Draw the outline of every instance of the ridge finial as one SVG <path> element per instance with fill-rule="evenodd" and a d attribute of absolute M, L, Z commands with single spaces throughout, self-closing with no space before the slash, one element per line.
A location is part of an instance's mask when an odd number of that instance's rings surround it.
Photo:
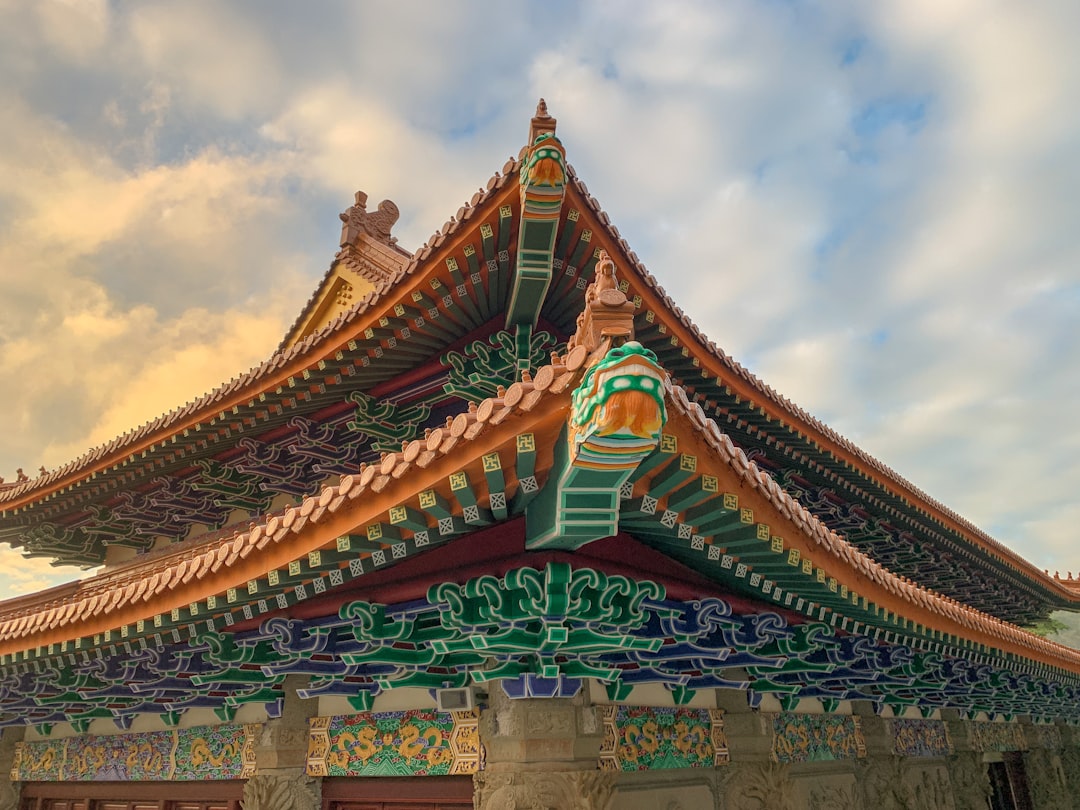
<path fill-rule="evenodd" d="M 533 145 L 539 136 L 545 134 L 555 134 L 557 120 L 549 114 L 547 104 L 545 98 L 540 98 L 536 108 L 536 112 L 534 116 L 531 120 L 529 142 L 529 146 Z"/>

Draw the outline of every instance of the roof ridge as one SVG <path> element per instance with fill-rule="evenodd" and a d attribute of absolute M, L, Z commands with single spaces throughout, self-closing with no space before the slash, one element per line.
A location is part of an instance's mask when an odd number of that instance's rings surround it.
<path fill-rule="evenodd" d="M 1061 655 L 1080 665 L 1080 651 L 1045 639 L 1017 626 L 924 587 L 905 577 L 895 574 L 831 530 L 814 515 L 784 491 L 768 473 L 757 466 L 704 411 L 699 404 L 691 400 L 682 386 L 669 383 L 672 404 L 697 427 L 720 456 L 739 472 L 741 477 L 750 487 L 763 493 L 769 501 L 820 546 L 835 557 L 843 559 L 870 579 L 897 596 L 971 629 L 976 629 L 1027 648 Z"/>
<path fill-rule="evenodd" d="M 755 375 L 711 340 L 671 298 L 620 234 L 617 228 L 573 168 L 568 164 L 568 178 L 615 238 L 641 279 L 657 293 L 680 321 L 704 347 L 733 372 L 783 409 L 802 420 L 860 460 L 887 481 L 907 490 L 910 495 L 952 520 L 977 539 L 1037 577 L 1048 587 L 1054 586 L 1052 580 L 1028 560 L 949 507 L 934 498 L 903 476 L 818 418 L 814 416 Z M 907 499 L 903 493 L 894 493 Z M 1067 589 L 1057 588 L 1064 593 Z"/>
<path fill-rule="evenodd" d="M 417 272 L 421 265 L 447 237 L 456 233 L 473 215 L 478 206 L 495 195 L 519 169 L 520 161 L 512 156 L 504 163 L 502 172 L 497 171 L 458 211 L 415 252 L 407 264 L 387 280 L 376 285 L 375 290 L 359 299 L 353 306 L 336 316 L 327 324 L 291 346 L 280 345 L 267 359 L 203 394 L 109 440 L 91 447 L 75 458 L 34 478 L 0 487 L 0 505 L 41 489 L 92 464 L 103 456 L 116 452 L 149 434 L 165 428 L 182 418 L 209 407 L 215 402 L 247 385 L 252 384 L 263 375 L 331 339 L 338 331 L 384 299 L 405 278 Z"/>

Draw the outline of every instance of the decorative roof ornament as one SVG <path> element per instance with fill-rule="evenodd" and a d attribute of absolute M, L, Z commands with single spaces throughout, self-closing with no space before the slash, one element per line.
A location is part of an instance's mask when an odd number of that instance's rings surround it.
<path fill-rule="evenodd" d="M 546 102 L 544 98 L 540 98 L 536 110 L 536 115 L 531 119 L 529 143 L 534 144 L 538 136 L 542 134 L 555 134 L 557 120 L 549 114 Z"/>
<path fill-rule="evenodd" d="M 600 250 L 594 279 L 587 289 L 585 295 L 585 307 L 578 317 L 575 334 L 568 341 L 568 351 L 581 344 L 591 356 L 598 352 L 605 353 L 611 348 L 634 338 L 634 305 L 619 287 L 615 265 L 605 250 Z"/>
<path fill-rule="evenodd" d="M 355 194 L 355 203 L 338 216 L 343 223 L 339 245 L 343 248 L 350 247 L 359 247 L 360 234 L 366 234 L 373 239 L 388 245 L 396 244 L 397 238 L 391 236 L 391 229 L 400 217 L 398 206 L 389 199 L 380 202 L 376 212 L 368 212 L 366 207 L 367 201 L 367 193 L 358 190 Z"/>
<path fill-rule="evenodd" d="M 542 99 L 530 128 L 530 144 L 524 151 L 519 172 L 521 215 L 516 267 L 507 315 L 507 326 L 535 328 L 550 286 L 553 273 L 553 254 L 565 193 L 567 176 L 565 150 L 555 133 L 555 119 L 547 114 L 546 105 Z"/>
<path fill-rule="evenodd" d="M 565 439 L 556 444 L 553 470 L 541 494 L 530 504 L 527 513 L 527 547 L 532 548 L 575 548 L 618 533 L 621 489 L 645 459 L 657 450 L 667 415 L 665 400 L 669 379 L 654 353 L 634 340 L 633 319 L 634 306 L 619 289 L 613 261 L 602 251 L 594 280 L 586 292 L 586 304 L 568 345 L 568 365 L 586 369 L 580 384 L 573 392 Z"/>
<path fill-rule="evenodd" d="M 612 348 L 597 362 L 590 366 L 578 388 L 574 389 L 568 433 L 570 463 L 592 469 L 632 471 L 657 445 L 667 417 L 664 399 L 667 375 L 659 365 L 655 354 L 636 341 L 628 341 L 621 346 Z"/>

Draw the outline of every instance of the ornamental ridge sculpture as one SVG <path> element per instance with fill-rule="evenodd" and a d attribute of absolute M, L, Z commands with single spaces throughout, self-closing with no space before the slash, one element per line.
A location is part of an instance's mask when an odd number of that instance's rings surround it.
<path fill-rule="evenodd" d="M 617 281 L 614 262 L 601 251 L 595 279 L 586 291 L 586 307 L 568 344 L 568 364 L 586 370 L 578 387 L 573 392 L 565 439 L 560 439 L 551 475 L 542 493 L 528 506 L 527 547 L 578 548 L 588 542 L 614 535 L 619 530 L 620 488 L 646 458 L 657 449 L 667 417 L 665 397 L 670 383 L 655 354 L 634 339 L 633 320 L 634 308 Z"/>
<path fill-rule="evenodd" d="M 375 212 L 367 212 L 367 194 L 362 191 L 356 191 L 354 204 L 338 215 L 342 222 L 340 247 L 358 247 L 361 234 L 366 234 L 373 239 L 388 245 L 396 244 L 397 238 L 391 236 L 391 229 L 400 217 L 398 206 L 389 199 L 380 202 Z"/>

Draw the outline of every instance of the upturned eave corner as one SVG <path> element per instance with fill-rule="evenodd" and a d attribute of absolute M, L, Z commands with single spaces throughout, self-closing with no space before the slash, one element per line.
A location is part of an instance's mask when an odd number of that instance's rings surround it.
<path fill-rule="evenodd" d="M 527 545 L 531 548 L 575 548 L 618 533 L 620 504 L 624 487 L 645 459 L 656 450 L 666 418 L 665 396 L 669 381 L 655 354 L 634 340 L 634 306 L 618 286 L 615 264 L 605 252 L 600 253 L 595 276 L 585 293 L 585 307 L 577 321 L 576 330 L 568 342 L 568 367 L 578 370 L 580 377 L 573 393 L 570 414 L 555 447 L 555 461 L 545 487 L 527 513 Z"/>

